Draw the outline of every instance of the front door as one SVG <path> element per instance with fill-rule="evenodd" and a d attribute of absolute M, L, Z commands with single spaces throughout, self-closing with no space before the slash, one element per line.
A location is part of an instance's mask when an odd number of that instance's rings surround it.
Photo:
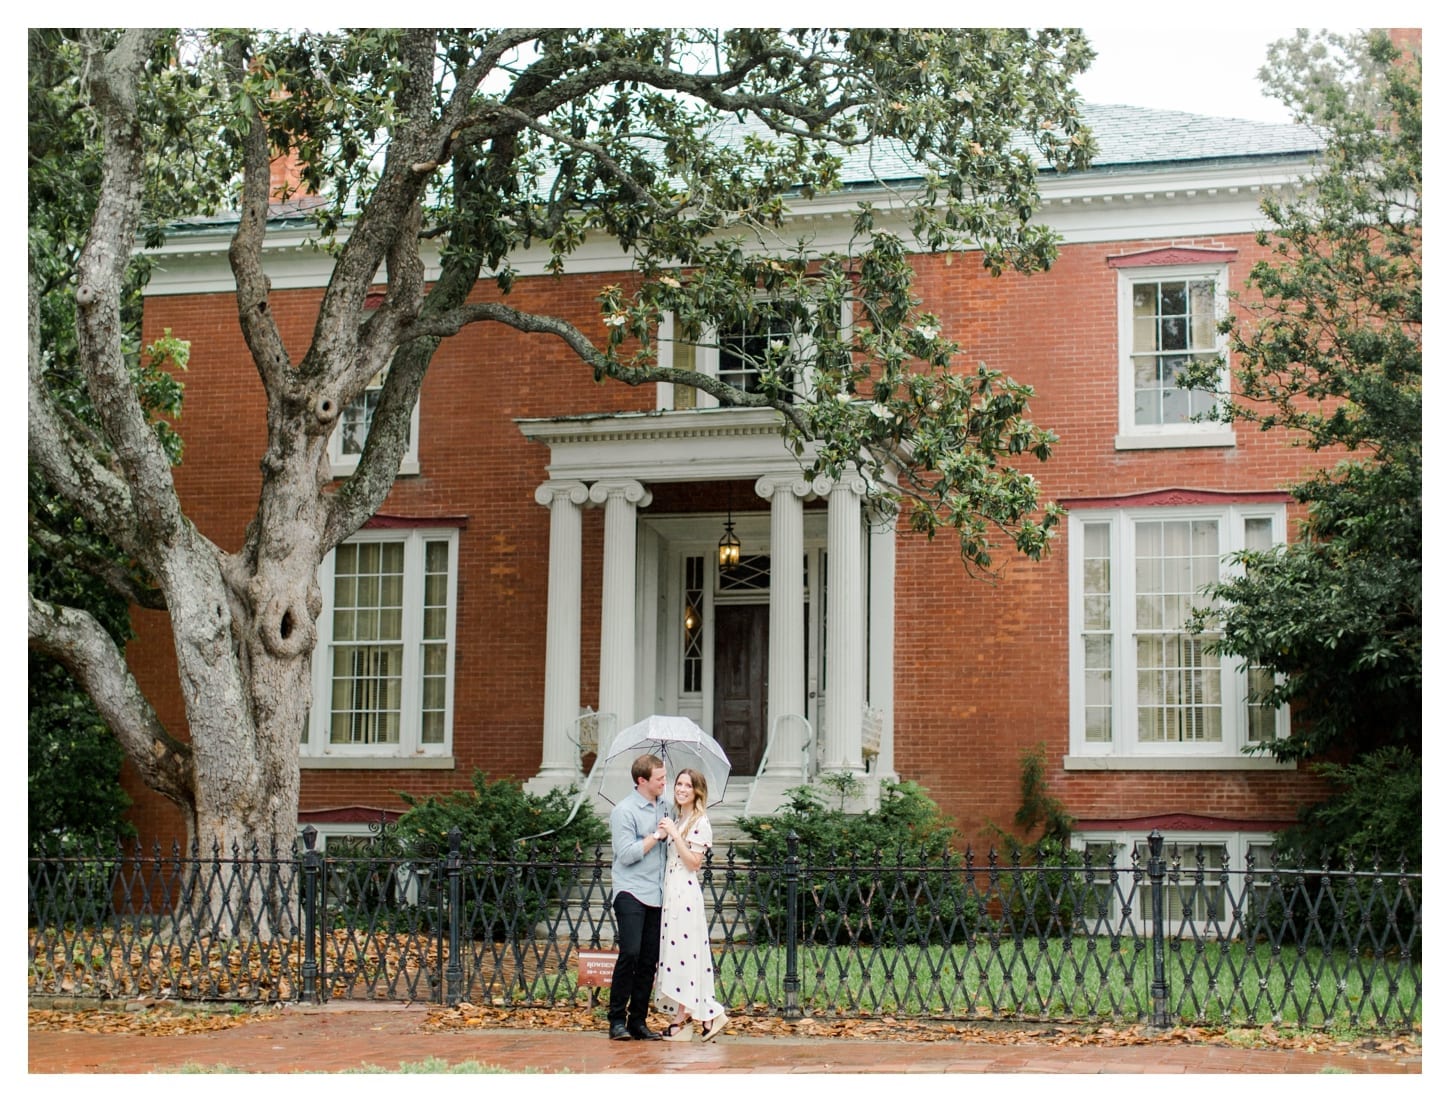
<path fill-rule="evenodd" d="M 768 604 L 724 605 L 716 604 L 715 609 L 715 640 L 713 734 L 730 759 L 732 778 L 753 777 L 760 764 L 767 736 L 769 608 Z"/>

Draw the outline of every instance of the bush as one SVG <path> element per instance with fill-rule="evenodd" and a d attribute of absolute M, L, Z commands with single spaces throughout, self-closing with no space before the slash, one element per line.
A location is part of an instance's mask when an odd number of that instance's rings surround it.
<path fill-rule="evenodd" d="M 756 934 L 762 937 L 773 936 L 784 924 L 787 892 L 781 872 L 786 860 L 788 834 L 796 833 L 801 871 L 797 913 L 798 935 L 806 940 L 834 944 L 922 944 L 960 939 L 975 925 L 978 901 L 953 868 L 956 858 L 951 846 L 954 830 L 924 790 L 913 782 L 883 782 L 880 807 L 859 816 L 827 807 L 818 788 L 803 786 L 789 790 L 787 806 L 775 815 L 741 818 L 738 827 L 751 839 L 742 852 L 763 879 L 756 889 Z"/>
<path fill-rule="evenodd" d="M 1378 860 L 1383 868 L 1396 868 L 1402 859 L 1408 869 L 1420 870 L 1422 859 L 1422 763 L 1419 756 L 1406 747 L 1385 747 L 1368 753 L 1346 765 L 1320 761 L 1309 768 L 1330 783 L 1334 791 L 1330 797 L 1301 811 L 1299 825 L 1280 834 L 1276 844 L 1284 851 L 1304 852 L 1312 860 L 1332 859 L 1338 863 L 1353 862 L 1362 868 Z"/>
<path fill-rule="evenodd" d="M 450 830 L 458 828 L 465 860 L 463 886 L 464 928 L 481 937 L 521 936 L 546 916 L 551 905 L 564 897 L 576 884 L 580 865 L 595 860 L 596 849 L 609 841 L 608 826 L 585 801 L 569 819 L 578 788 L 555 789 L 542 796 L 526 793 L 516 781 L 502 779 L 490 782 L 482 771 L 474 770 L 472 789 L 419 799 L 403 792 L 399 795 L 410 806 L 394 826 L 394 846 L 414 862 L 433 862 L 435 882 L 442 885 Z"/>
<path fill-rule="evenodd" d="M 1385 873 L 1377 885 L 1373 877 L 1284 873 L 1257 929 L 1259 935 L 1297 939 L 1307 929 L 1352 952 L 1386 951 L 1418 956 L 1420 948 L 1420 879 L 1411 877 L 1402 887 L 1396 875 L 1400 868 L 1418 872 L 1422 861 L 1422 764 L 1419 755 L 1404 747 L 1383 747 L 1345 764 L 1318 762 L 1309 768 L 1329 781 L 1335 790 L 1327 799 L 1301 810 L 1299 823 L 1276 838 L 1281 867 L 1291 863 L 1309 867 L 1366 870 L 1378 866 Z"/>
<path fill-rule="evenodd" d="M 32 654 L 28 662 L 28 827 L 30 848 L 55 850 L 59 844 L 69 852 L 109 852 L 121 841 L 135 836 L 135 829 L 124 817 L 131 800 L 118 780 L 125 755 L 118 741 L 85 694 L 64 669 L 51 660 Z"/>
<path fill-rule="evenodd" d="M 29 864 L 29 921 L 31 925 L 46 927 L 84 927 L 105 924 L 114 914 L 114 886 L 123 860 L 121 848 L 114 842 L 105 845 L 90 837 L 59 833 L 50 838 L 32 841 Z"/>

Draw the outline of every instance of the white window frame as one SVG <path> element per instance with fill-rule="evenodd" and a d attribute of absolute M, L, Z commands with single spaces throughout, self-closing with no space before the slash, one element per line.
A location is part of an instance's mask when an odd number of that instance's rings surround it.
<path fill-rule="evenodd" d="M 404 544 L 403 646 L 399 741 L 395 744 L 374 743 L 353 745 L 331 743 L 332 702 L 333 620 L 335 593 L 335 552 L 328 554 L 318 571 L 318 582 L 323 598 L 323 609 L 318 621 L 318 637 L 312 665 L 312 705 L 299 752 L 303 766 L 377 767 L 390 768 L 426 765 L 451 769 L 457 634 L 458 532 L 457 528 L 365 528 L 345 543 L 399 542 Z M 421 653 L 426 543 L 444 541 L 448 544 L 447 629 L 444 727 L 442 743 L 422 743 L 422 684 Z"/>
<path fill-rule="evenodd" d="M 361 454 L 343 454 L 343 427 L 349 413 L 365 402 L 369 394 L 380 392 L 389 369 L 383 368 L 367 385 L 356 401 L 344 409 L 329 440 L 329 459 L 332 476 L 345 477 L 355 473 Z M 420 398 L 411 409 L 408 440 L 399 464 L 398 475 L 416 475 L 420 471 L 418 456 Z"/>
<path fill-rule="evenodd" d="M 1192 505 L 1148 505 L 1070 510 L 1069 518 L 1069 755 L 1063 761 L 1067 769 L 1293 769 L 1293 763 L 1277 763 L 1267 754 L 1248 755 L 1242 752 L 1248 741 L 1248 675 L 1237 656 L 1219 655 L 1223 736 L 1220 742 L 1140 742 L 1137 732 L 1137 666 L 1134 637 L 1136 591 L 1134 585 L 1136 522 L 1212 520 L 1218 523 L 1220 577 L 1227 577 L 1241 569 L 1228 558 L 1245 545 L 1245 524 L 1251 520 L 1270 520 L 1274 544 L 1285 543 L 1287 523 L 1285 506 L 1279 502 L 1211 503 Z M 1111 740 L 1087 741 L 1087 694 L 1085 626 L 1085 525 L 1109 525 L 1110 605 L 1112 643 Z M 1275 738 L 1288 735 L 1288 708 L 1280 707 L 1275 717 Z"/>
<path fill-rule="evenodd" d="M 695 371 L 713 378 L 719 378 L 719 339 L 716 327 L 707 325 L 702 331 L 698 343 L 694 345 L 696 353 Z M 794 358 L 803 365 L 804 377 L 798 392 L 805 395 L 813 394 L 815 357 L 813 343 L 808 336 L 796 333 L 792 338 Z M 659 367 L 672 369 L 675 365 L 675 318 L 672 311 L 668 311 L 662 316 L 657 333 Z M 675 409 L 674 383 L 658 383 L 657 388 L 657 409 Z M 718 398 L 697 389 L 695 397 L 695 409 L 719 408 Z M 841 315 L 842 331 L 849 330 L 851 323 L 850 303 L 843 301 Z"/>
<path fill-rule="evenodd" d="M 397 902 L 417 906 L 424 890 L 417 863 L 396 857 L 385 859 L 392 862 L 393 871 L 390 878 Z M 357 839 L 366 840 L 378 838 L 376 823 L 350 822 L 339 823 L 311 822 L 317 832 L 314 852 L 326 855 L 328 840 Z M 329 905 L 340 905 L 345 897 L 345 880 L 341 885 L 335 879 L 345 875 L 333 870 L 334 881 L 324 885 Z M 301 846 L 301 829 L 297 837 Z"/>
<path fill-rule="evenodd" d="M 1118 268 L 1119 429 L 1115 442 L 1116 449 L 1235 446 L 1236 437 L 1232 427 L 1216 421 L 1197 421 L 1170 424 L 1140 425 L 1135 422 L 1135 373 L 1133 359 L 1133 290 L 1138 284 L 1191 279 L 1210 279 L 1214 281 L 1215 319 L 1226 316 L 1227 305 L 1228 267 L 1225 262 L 1189 265 L 1125 267 Z M 1229 388 L 1228 349 L 1225 335 L 1215 334 L 1215 349 L 1225 360 L 1219 377 L 1219 392 L 1227 396 Z"/>
<path fill-rule="evenodd" d="M 1247 859 L 1252 847 L 1273 847 L 1273 835 L 1252 831 L 1211 831 L 1163 831 L 1163 856 L 1168 874 L 1164 882 L 1164 924 L 1166 936 L 1235 937 L 1241 933 L 1234 918 L 1232 901 L 1244 902 Z M 1081 853 L 1089 846 L 1111 846 L 1115 850 L 1113 867 L 1117 875 L 1117 888 L 1109 902 L 1109 913 L 1102 934 L 1122 924 L 1122 899 L 1131 899 L 1131 918 L 1138 932 L 1151 932 L 1151 881 L 1148 877 L 1148 829 L 1115 832 L 1088 830 L 1072 833 L 1070 845 Z M 1227 853 L 1227 897 L 1222 899 L 1219 916 L 1207 915 L 1208 899 L 1197 892 L 1197 848 L 1202 846 L 1205 856 L 1203 889 L 1212 891 L 1224 885 L 1218 869 L 1211 868 L 1208 860 Z M 1108 884 L 1107 865 L 1095 856 L 1093 863 L 1094 882 Z M 1134 882 L 1133 847 L 1138 847 L 1141 879 Z M 1204 904 L 1204 915 L 1183 913 L 1184 904 L 1197 905 Z M 1256 861 L 1255 881 L 1268 876 L 1268 867 Z M 1084 920 L 1090 931 L 1099 916 L 1084 913 Z M 1172 858 L 1176 846 L 1179 860 L 1175 869 Z"/>
<path fill-rule="evenodd" d="M 378 836 L 374 823 L 349 821 L 345 822 L 319 822 L 310 820 L 299 827 L 298 836 L 300 845 L 302 831 L 309 824 L 317 830 L 315 850 L 325 854 L 328 839 L 365 839 Z"/>

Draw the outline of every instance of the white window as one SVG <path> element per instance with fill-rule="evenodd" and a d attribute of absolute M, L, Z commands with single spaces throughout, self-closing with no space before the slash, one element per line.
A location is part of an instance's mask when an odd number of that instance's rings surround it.
<path fill-rule="evenodd" d="M 1210 446 L 1232 445 L 1235 436 L 1228 426 L 1205 419 L 1228 389 L 1227 367 L 1220 370 L 1217 393 L 1181 387 L 1180 378 L 1191 364 L 1209 361 L 1226 354 L 1226 345 L 1217 325 L 1225 310 L 1227 266 L 1194 266 L 1127 268 L 1119 269 L 1119 448 Z"/>
<path fill-rule="evenodd" d="M 1272 838 L 1258 833 L 1189 831 L 1164 834 L 1163 914 L 1167 936 L 1237 937 L 1268 899 Z M 1152 929 L 1151 881 L 1148 876 L 1149 846 L 1147 834 L 1086 832 L 1073 835 L 1073 847 L 1085 853 L 1090 862 L 1092 891 L 1083 908 L 1084 932 L 1100 934 L 1123 930 L 1127 918 L 1140 933 Z"/>
<path fill-rule="evenodd" d="M 1264 764 L 1263 758 L 1244 758 L 1241 749 L 1284 734 L 1288 716 L 1260 704 L 1268 672 L 1208 651 L 1215 635 L 1190 633 L 1186 625 L 1192 610 L 1209 604 L 1203 590 L 1229 570 L 1228 555 L 1246 547 L 1261 549 L 1283 541 L 1286 520 L 1282 504 L 1252 504 L 1073 510 L 1070 517 L 1071 749 L 1068 768 L 1106 767 L 1102 759 L 1137 760 L 1141 767 L 1177 768 L 1191 765 L 1191 759 L 1225 758 L 1244 768 Z"/>
<path fill-rule="evenodd" d="M 337 548 L 324 562 L 318 575 L 325 601 L 313 665 L 313 702 L 301 749 L 303 757 L 340 759 L 445 757 L 451 753 L 452 690 L 456 609 L 457 531 L 413 529 L 409 530 L 367 530 Z"/>
<path fill-rule="evenodd" d="M 374 376 L 358 399 L 344 409 L 329 443 L 329 457 L 333 476 L 340 477 L 350 475 L 355 471 L 368 436 L 386 377 L 386 369 Z M 399 474 L 410 475 L 418 473 L 419 403 L 415 402 L 411 414 L 406 445 L 399 467 Z"/>
<path fill-rule="evenodd" d="M 791 380 L 794 394 L 809 394 L 811 385 L 814 342 L 779 311 L 763 303 L 750 323 L 738 322 L 708 327 L 693 340 L 677 330 L 673 314 L 665 315 L 658 334 L 660 366 L 692 370 L 720 379 L 750 393 L 760 392 L 761 369 L 768 359 L 787 356 L 804 377 Z M 719 404 L 715 397 L 686 385 L 659 384 L 656 400 L 660 409 L 713 408 Z M 842 306 L 842 329 L 848 326 L 848 307 Z"/>

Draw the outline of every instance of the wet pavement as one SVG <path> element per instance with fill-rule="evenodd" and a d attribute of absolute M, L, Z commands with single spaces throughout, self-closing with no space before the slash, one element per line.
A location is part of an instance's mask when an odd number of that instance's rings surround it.
<path fill-rule="evenodd" d="M 568 1072 L 582 1074 L 726 1073 L 730 1074 L 933 1073 L 1170 1074 L 1311 1074 L 1326 1073 L 1421 1074 L 1421 1056 L 1357 1050 L 1252 1049 L 1219 1044 L 1065 1045 L 936 1040 L 732 1036 L 728 1030 L 716 1042 L 611 1042 L 603 1032 L 493 1028 L 436 1032 L 425 1028 L 429 1007 L 418 1005 L 332 1003 L 320 1008 L 291 1006 L 274 1017 L 259 1018 L 228 1029 L 171 1036 L 29 1031 L 28 1069 L 32 1073 L 162 1073 L 183 1070 L 229 1070 L 272 1073 L 345 1071 L 369 1066 L 383 1072 L 434 1057 L 452 1064 L 473 1061 L 517 1072 Z"/>

